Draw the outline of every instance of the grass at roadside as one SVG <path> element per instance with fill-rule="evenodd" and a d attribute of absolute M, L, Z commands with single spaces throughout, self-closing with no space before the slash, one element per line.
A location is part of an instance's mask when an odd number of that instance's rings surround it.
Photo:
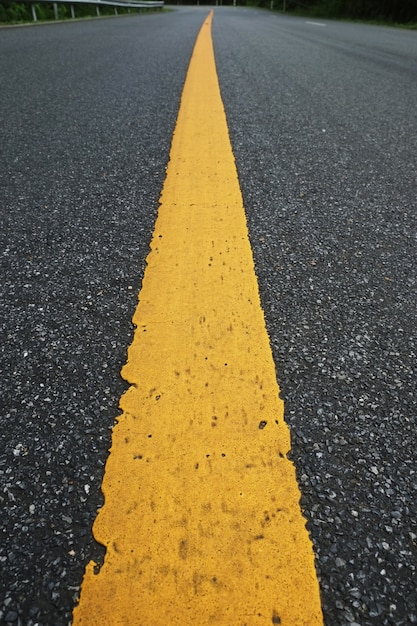
<path fill-rule="evenodd" d="M 411 30 L 417 30 L 417 22 L 401 23 L 394 22 L 383 18 L 375 19 L 366 19 L 350 18 L 346 16 L 337 16 L 324 13 L 326 12 L 303 9 L 287 10 L 284 12 L 281 7 L 277 7 L 275 10 L 281 14 L 313 19 L 324 19 L 334 21 L 339 21 L 362 24 L 399 28 Z"/>
<path fill-rule="evenodd" d="M 282 13 L 306 18 L 344 21 L 354 23 L 361 23 L 382 26 L 405 28 L 413 30 L 417 30 L 417 8 L 411 8 L 405 0 L 405 5 L 395 10 L 387 4 L 385 7 L 369 0 L 364 0 L 360 3 L 344 2 L 340 0 L 273 0 L 273 5 L 275 9 Z M 265 2 L 264 6 L 268 8 L 267 0 L 258 0 L 258 2 Z"/>
<path fill-rule="evenodd" d="M 73 14 L 70 5 L 60 4 L 57 7 L 57 14 L 55 14 L 52 1 L 51 3 L 34 4 L 37 20 L 33 20 L 32 10 L 29 4 L 14 2 L 10 3 L 0 3 L 0 26 L 15 26 L 29 24 L 39 24 L 58 21 L 63 21 L 77 19 L 104 17 L 111 17 L 124 15 L 159 11 L 163 10 L 158 7 L 127 9 L 129 8 L 100 5 L 99 16 L 97 13 L 96 5 L 73 5 Z"/>

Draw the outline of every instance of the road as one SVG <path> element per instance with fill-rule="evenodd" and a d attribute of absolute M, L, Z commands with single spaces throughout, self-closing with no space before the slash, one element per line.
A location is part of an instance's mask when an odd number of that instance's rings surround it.
<path fill-rule="evenodd" d="M 416 552 L 415 239 L 417 124 L 417 39 L 415 33 L 376 27 L 298 19 L 258 11 L 223 7 L 214 9 L 213 34 L 218 75 L 245 206 L 261 297 L 292 441 L 291 457 L 296 466 L 304 510 L 315 551 L 326 626 L 385 624 L 399 626 L 417 623 Z M 132 339 L 132 320 L 154 225 L 182 89 L 196 36 L 209 8 L 184 7 L 162 14 L 0 30 L 0 74 L 1 348 L 1 483 L 2 513 L 0 621 L 10 624 L 68 624 L 87 562 L 104 558 L 101 549 L 91 538 L 91 527 L 102 500 L 100 488 L 120 396 L 126 388 L 119 375 Z"/>

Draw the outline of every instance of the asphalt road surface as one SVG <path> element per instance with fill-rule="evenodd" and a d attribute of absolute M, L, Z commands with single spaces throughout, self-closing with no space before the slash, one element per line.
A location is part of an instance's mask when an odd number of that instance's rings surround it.
<path fill-rule="evenodd" d="M 293 18 L 250 9 L 215 7 L 213 33 L 218 73 L 243 195 L 262 300 L 292 440 L 292 454 L 302 492 L 302 503 L 315 549 L 326 626 L 417 624 L 416 567 L 417 514 L 415 356 L 416 342 L 417 34 L 409 31 Z M 120 395 L 126 388 L 119 375 L 133 331 L 131 324 L 157 210 L 183 83 L 194 42 L 209 7 L 182 7 L 166 13 L 0 30 L 0 255 L 1 401 L 0 454 L 0 623 L 53 626 L 69 623 L 87 561 L 102 559 L 102 549 L 91 538 L 91 526 L 102 500 L 100 486 Z"/>

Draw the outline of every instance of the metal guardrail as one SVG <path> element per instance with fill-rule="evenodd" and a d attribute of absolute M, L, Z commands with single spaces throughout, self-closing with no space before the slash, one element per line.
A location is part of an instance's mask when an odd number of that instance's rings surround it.
<path fill-rule="evenodd" d="M 101 5 L 118 6 L 142 8 L 151 7 L 161 7 L 165 4 L 163 0 L 145 0 L 141 1 L 129 0 L 33 0 L 37 4 L 43 3 L 70 4 L 86 4 Z"/>
<path fill-rule="evenodd" d="M 20 2 L 29 3 L 31 7 L 33 21 L 38 21 L 35 4 L 53 4 L 55 20 L 59 18 L 58 13 L 58 4 L 65 4 L 70 5 L 71 16 L 74 20 L 75 16 L 74 5 L 95 5 L 97 16 L 100 16 L 100 6 L 111 6 L 115 7 L 115 12 L 117 15 L 117 7 L 128 8 L 126 9 L 161 8 L 164 6 L 164 0 L 110 0 L 14 0 Z"/>

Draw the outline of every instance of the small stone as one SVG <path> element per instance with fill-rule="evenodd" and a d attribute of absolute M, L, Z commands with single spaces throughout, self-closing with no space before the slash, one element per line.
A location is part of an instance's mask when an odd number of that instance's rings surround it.
<path fill-rule="evenodd" d="M 40 610 L 38 606 L 34 605 L 29 610 L 29 615 L 32 619 L 33 618 L 38 614 Z"/>
<path fill-rule="evenodd" d="M 346 565 L 346 561 L 343 559 L 339 557 L 337 557 L 335 561 L 336 566 L 339 567 L 344 567 Z"/>
<path fill-rule="evenodd" d="M 16 445 L 16 446 L 13 450 L 13 455 L 17 457 L 21 455 L 24 455 L 25 449 L 24 445 L 20 443 Z"/>

